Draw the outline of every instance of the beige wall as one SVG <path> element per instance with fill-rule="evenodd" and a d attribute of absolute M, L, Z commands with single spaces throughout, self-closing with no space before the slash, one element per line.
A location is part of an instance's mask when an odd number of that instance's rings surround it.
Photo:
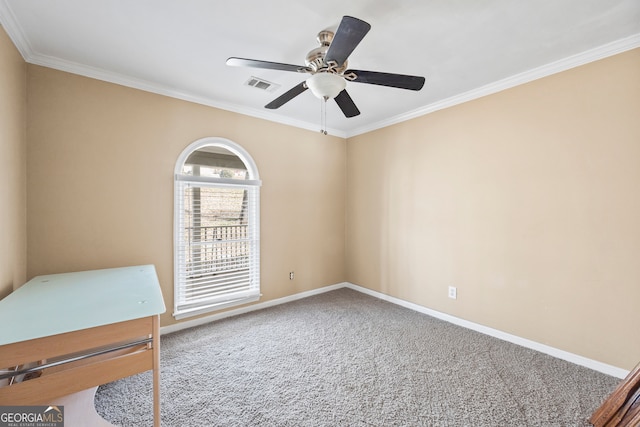
<path fill-rule="evenodd" d="M 635 50 L 394 126 L 344 140 L 36 66 L 27 66 L 28 104 L 28 264 L 27 277 L 49 273 L 150 263 L 157 267 L 168 310 L 162 325 L 172 324 L 172 172 L 177 156 L 189 143 L 206 136 L 222 136 L 243 145 L 255 159 L 262 178 L 262 269 L 263 301 L 346 280 L 465 319 L 629 370 L 640 360 L 640 343 L 632 337 L 640 290 L 640 90 L 640 50 Z M 8 186 L 15 209 L 0 208 L 0 228 L 14 234 L 15 243 L 0 253 L 0 293 L 24 279 L 23 235 L 24 189 L 24 142 L 24 98 L 23 63 L 3 33 L 0 42 L 0 89 L 15 94 L 0 101 L 3 160 L 12 158 L 0 182 Z M 447 285 L 458 286 L 458 300 L 446 298 Z M 293 283 L 287 277 L 291 269 L 297 273 Z"/>
<path fill-rule="evenodd" d="M 173 306 L 173 171 L 178 155 L 191 142 L 207 136 L 225 137 L 243 146 L 255 160 L 263 183 L 261 190 L 261 277 L 263 301 L 345 281 L 344 235 L 346 144 L 345 140 L 99 81 L 37 66 L 28 65 L 28 164 L 28 277 L 44 274 L 150 263 L 156 266 L 168 310 L 161 320 L 164 326 L 175 322 L 171 314 Z M 295 280 L 289 282 L 288 271 L 295 271 Z"/>
<path fill-rule="evenodd" d="M 637 322 L 640 298 L 640 49 L 619 55 L 397 125 L 349 139 L 347 147 L 347 279 L 351 282 L 468 320 L 629 370 L 640 360 L 640 342 L 637 338 Z M 447 299 L 447 286 L 457 286 L 458 300 Z"/>
<path fill-rule="evenodd" d="M 26 64 L 2 27 L 0 25 L 0 300 L 25 282 L 26 278 Z"/>

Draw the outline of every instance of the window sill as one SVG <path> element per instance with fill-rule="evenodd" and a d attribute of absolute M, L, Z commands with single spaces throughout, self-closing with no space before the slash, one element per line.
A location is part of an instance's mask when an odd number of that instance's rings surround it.
<path fill-rule="evenodd" d="M 217 303 L 211 304 L 200 307 L 183 310 L 177 311 L 179 310 L 174 311 L 173 316 L 176 320 L 180 320 L 202 314 L 204 314 L 223 309 L 249 303 L 254 302 L 259 300 L 261 295 L 257 295 L 255 296 L 248 297 Z"/>

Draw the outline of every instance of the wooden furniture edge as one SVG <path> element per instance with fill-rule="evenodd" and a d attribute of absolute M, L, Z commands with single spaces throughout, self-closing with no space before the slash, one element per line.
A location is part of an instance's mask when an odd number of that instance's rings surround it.
<path fill-rule="evenodd" d="M 620 421 L 616 416 L 619 412 L 632 397 L 640 387 L 640 362 L 616 388 L 602 404 L 592 415 L 588 421 L 595 427 L 612 426 L 618 425 Z M 623 412 L 619 418 L 624 419 L 625 415 Z M 637 417 L 630 414 L 628 414 L 634 418 Z"/>
<path fill-rule="evenodd" d="M 69 369 L 57 371 L 49 374 L 45 373 L 40 377 L 0 388 L 0 402 L 4 405 L 21 405 L 48 404 L 54 399 L 87 389 L 91 387 L 103 384 L 148 370 L 153 369 L 153 350 L 144 350 L 133 353 L 122 355 L 109 359 L 73 367 Z"/>
<path fill-rule="evenodd" d="M 45 369 L 40 377 L 8 386 L 0 386 L 0 405 L 19 405 L 50 404 L 52 400 L 145 371 L 152 370 L 153 382 L 153 408 L 154 427 L 160 427 L 160 319 L 159 314 L 142 318 L 26 341 L 0 346 L 0 366 L 21 365 L 28 362 L 44 361 L 98 348 L 104 348 L 143 337 L 151 337 L 151 342 L 128 349 L 124 349 Z"/>
<path fill-rule="evenodd" d="M 153 319 L 149 316 L 137 319 L 50 336 L 8 344 L 0 346 L 0 369 L 18 366 L 26 363 L 66 356 L 70 354 L 82 352 L 88 349 L 103 347 L 119 342 L 123 342 L 143 336 L 150 336 L 153 332 Z"/>
<path fill-rule="evenodd" d="M 152 337 L 153 367 L 153 389 L 154 427 L 160 427 L 161 412 L 160 399 L 160 322 L 160 318 L 158 314 L 152 318 L 152 326 L 153 332 Z"/>

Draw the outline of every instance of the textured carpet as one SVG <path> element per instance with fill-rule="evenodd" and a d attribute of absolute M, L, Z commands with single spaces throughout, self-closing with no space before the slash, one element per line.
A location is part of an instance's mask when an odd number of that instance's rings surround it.
<path fill-rule="evenodd" d="M 341 289 L 316 296 L 163 336 L 161 342 L 161 420 L 163 426 L 537 426 L 588 426 L 588 418 L 621 380 L 406 309 L 348 289 Z M 103 417 L 118 426 L 152 426 L 152 379 L 148 372 L 99 387 L 95 407 Z"/>

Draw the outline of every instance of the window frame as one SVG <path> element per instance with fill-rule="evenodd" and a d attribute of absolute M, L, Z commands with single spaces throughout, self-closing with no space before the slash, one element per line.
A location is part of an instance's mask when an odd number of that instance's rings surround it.
<path fill-rule="evenodd" d="M 177 160 L 174 171 L 174 222 L 173 229 L 174 283 L 174 306 L 173 317 L 178 320 L 237 305 L 256 301 L 261 297 L 260 288 L 260 190 L 261 182 L 256 164 L 248 152 L 238 144 L 228 139 L 217 137 L 206 137 L 193 142 L 182 151 Z M 179 309 L 181 285 L 180 274 L 184 267 L 180 260 L 180 245 L 183 234 L 181 229 L 183 213 L 181 207 L 184 194 L 183 190 L 185 182 L 197 185 L 211 184 L 223 187 L 250 188 L 255 191 L 252 206 L 255 211 L 249 213 L 250 222 L 249 226 L 255 231 L 255 244 L 251 253 L 250 268 L 254 268 L 249 275 L 256 277 L 257 294 L 243 298 L 220 302 L 213 302 L 193 308 Z M 204 147 L 216 147 L 224 149 L 232 153 L 240 159 L 245 165 L 248 175 L 247 179 L 243 180 L 224 178 L 203 177 L 186 175 L 182 173 L 185 162 L 192 153 Z"/>

